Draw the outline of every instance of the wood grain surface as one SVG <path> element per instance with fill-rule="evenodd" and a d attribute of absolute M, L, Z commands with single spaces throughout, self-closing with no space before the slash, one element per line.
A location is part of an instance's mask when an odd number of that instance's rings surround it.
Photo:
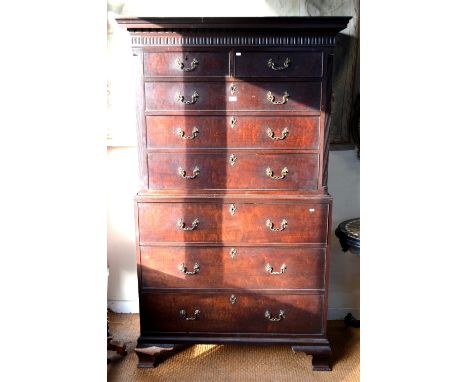
<path fill-rule="evenodd" d="M 202 189 L 206 190 L 215 189 L 268 189 L 293 190 L 302 189 L 316 190 L 318 183 L 318 154 L 278 154 L 248 153 L 233 150 L 223 153 L 212 153 L 208 154 L 192 153 L 148 153 L 149 179 L 149 188 L 156 190 L 184 189 L 188 192 Z M 185 172 L 185 176 L 195 176 L 197 167 L 200 173 L 193 179 L 187 179 L 180 175 L 180 168 Z M 272 172 L 271 176 L 267 171 L 268 167 Z M 275 179 L 271 177 L 283 177 L 282 179 Z M 287 174 L 282 170 L 287 169 Z"/>
<path fill-rule="evenodd" d="M 214 116 L 210 115 L 192 116 L 146 116 L 147 144 L 147 149 L 173 149 L 228 148 L 253 149 L 318 150 L 320 141 L 319 122 L 319 117 L 290 116 L 274 117 L 268 115 L 260 116 L 237 115 L 234 113 L 229 116 Z M 268 128 L 273 133 L 271 137 Z M 288 133 L 283 133 L 286 128 Z M 183 133 L 182 138 L 179 131 Z"/>
<path fill-rule="evenodd" d="M 266 246 L 258 247 L 243 247 L 229 246 L 225 247 L 163 246 L 145 246 L 140 248 L 142 279 L 142 288 L 219 288 L 278 289 L 324 289 L 325 248 L 300 247 L 270 247 Z M 186 274 L 189 272 L 193 273 L 196 265 L 199 271 L 193 274 Z M 267 265 L 271 265 L 271 272 L 267 269 Z M 280 273 L 283 266 L 285 271 Z M 275 272 L 280 274 L 271 274 Z"/>
<path fill-rule="evenodd" d="M 195 242 L 234 243 L 238 242 L 253 243 L 326 243 L 328 228 L 328 204 L 268 204 L 264 203 L 246 204 L 235 204 L 235 213 L 231 215 L 231 204 L 200 203 L 138 203 L 138 209 L 139 213 L 138 218 L 140 241 L 140 245 L 162 242 Z M 198 218 L 199 222 L 197 227 L 190 231 L 185 231 L 178 227 L 179 218 L 183 221 L 187 227 L 192 227 L 192 223 Z M 281 231 L 272 231 L 266 224 L 267 220 L 271 220 L 274 229 L 280 229 L 281 223 L 285 219 L 288 225 Z"/>
<path fill-rule="evenodd" d="M 236 302 L 232 304 L 231 299 L 232 293 L 215 293 L 208 294 L 200 293 L 196 294 L 189 292 L 175 293 L 142 293 L 140 297 L 142 301 L 140 314 L 142 327 L 145 332 L 174 332 L 197 333 L 210 332 L 231 333 L 235 332 L 244 333 L 291 333 L 320 334 L 322 330 L 322 316 L 323 294 L 289 294 L 235 293 Z M 265 318 L 265 313 L 268 309 L 273 318 L 278 318 L 280 310 L 284 311 L 285 318 L 280 321 L 272 322 Z M 193 317 L 196 309 L 200 311 L 199 318 L 195 320 L 187 320 L 181 316 L 180 311 L 185 310 L 188 318 Z"/>

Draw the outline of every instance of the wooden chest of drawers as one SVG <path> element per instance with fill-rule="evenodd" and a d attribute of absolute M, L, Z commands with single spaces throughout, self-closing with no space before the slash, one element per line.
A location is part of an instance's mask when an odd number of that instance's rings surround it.
<path fill-rule="evenodd" d="M 137 95 L 138 137 L 141 186 L 135 201 L 141 334 L 138 343 L 139 367 L 155 366 L 152 345 L 202 343 L 244 343 L 289 344 L 296 350 L 312 354 L 313 370 L 329 370 L 330 347 L 326 334 L 331 199 L 327 191 L 328 132 L 333 54 L 336 33 L 346 27 L 349 17 L 303 18 L 123 18 L 118 20 L 131 34 L 138 78 Z"/>

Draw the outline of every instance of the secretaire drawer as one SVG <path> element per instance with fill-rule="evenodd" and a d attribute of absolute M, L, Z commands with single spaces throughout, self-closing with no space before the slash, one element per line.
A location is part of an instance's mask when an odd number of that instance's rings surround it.
<path fill-rule="evenodd" d="M 138 219 L 140 244 L 145 245 L 163 242 L 184 243 L 182 242 L 232 243 L 326 243 L 328 227 L 328 204 L 314 203 L 281 204 L 267 203 L 252 204 L 248 203 L 175 203 L 139 202 L 138 207 Z"/>
<path fill-rule="evenodd" d="M 206 190 L 239 189 L 253 190 L 257 189 L 296 190 L 300 189 L 313 190 L 318 189 L 318 172 L 319 158 L 318 154 L 268 154 L 237 152 L 233 151 L 226 153 L 207 154 L 193 153 L 148 153 L 149 188 L 156 190 Z"/>
<path fill-rule="evenodd" d="M 241 293 L 201 294 L 186 292 L 188 293 L 141 293 L 140 314 L 141 325 L 144 332 L 174 332 L 185 333 L 210 332 L 233 333 L 281 333 L 322 334 L 323 294 L 256 294 Z"/>
<path fill-rule="evenodd" d="M 239 116 L 234 114 L 228 117 L 222 116 L 146 116 L 147 142 L 147 148 L 185 148 L 189 149 L 202 148 L 247 148 L 270 149 L 311 149 L 315 150 L 319 148 L 319 117 L 311 116 L 305 117 L 301 116 L 279 117 L 263 116 L 259 117 L 249 116 Z"/>
<path fill-rule="evenodd" d="M 235 56 L 235 63 L 234 68 L 236 77 L 321 77 L 323 72 L 322 64 L 323 60 L 323 56 L 322 52 L 294 52 L 290 51 L 278 52 L 236 51 Z"/>
<path fill-rule="evenodd" d="M 144 53 L 144 76 L 150 76 L 161 77 L 174 76 L 191 77 L 195 76 L 212 77 L 221 77 L 229 75 L 229 56 L 228 52 L 160 52 L 156 53 Z"/>
<path fill-rule="evenodd" d="M 184 111 L 217 110 L 240 111 L 246 110 L 265 111 L 305 111 L 316 114 L 320 114 L 321 88 L 321 82 L 207 82 L 184 81 L 186 82 L 145 82 L 146 111 Z"/>
<path fill-rule="evenodd" d="M 237 288 L 260 289 L 324 289 L 325 259 L 325 249 L 300 246 L 288 247 L 289 246 L 275 247 L 264 246 L 260 247 L 241 247 L 159 246 L 141 246 L 140 251 L 141 273 L 141 284 L 143 288 Z"/>

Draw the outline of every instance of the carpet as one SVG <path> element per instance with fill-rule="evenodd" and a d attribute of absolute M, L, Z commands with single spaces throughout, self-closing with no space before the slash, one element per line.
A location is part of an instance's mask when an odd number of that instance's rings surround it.
<path fill-rule="evenodd" d="M 342 321 L 328 321 L 328 334 L 333 354 L 331 372 L 313 372 L 311 368 L 311 357 L 303 353 L 294 353 L 289 345 L 194 345 L 166 359 L 154 369 L 136 369 L 137 357 L 133 350 L 139 335 L 139 314 L 123 314 L 109 313 L 110 332 L 114 340 L 124 342 L 127 346 L 128 355 L 121 357 L 114 352 L 108 351 L 108 356 L 112 361 L 108 366 L 108 381 L 115 382 L 120 381 L 131 382 L 135 381 L 184 382 L 298 382 L 306 381 L 323 382 L 358 382 L 360 377 L 360 354 L 359 350 L 360 332 L 358 328 L 346 328 Z"/>

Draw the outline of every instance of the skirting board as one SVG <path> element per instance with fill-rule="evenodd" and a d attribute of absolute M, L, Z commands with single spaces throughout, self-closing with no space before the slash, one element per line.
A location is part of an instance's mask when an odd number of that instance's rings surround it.
<path fill-rule="evenodd" d="M 139 313 L 139 301 L 137 300 L 108 300 L 108 309 L 116 313 Z"/>
<path fill-rule="evenodd" d="M 108 300 L 108 308 L 116 313 L 139 313 L 139 305 L 138 300 Z M 345 318 L 346 314 L 351 313 L 355 318 L 360 319 L 360 308 L 339 308 L 329 307 L 328 312 L 328 320 L 340 320 Z"/>

